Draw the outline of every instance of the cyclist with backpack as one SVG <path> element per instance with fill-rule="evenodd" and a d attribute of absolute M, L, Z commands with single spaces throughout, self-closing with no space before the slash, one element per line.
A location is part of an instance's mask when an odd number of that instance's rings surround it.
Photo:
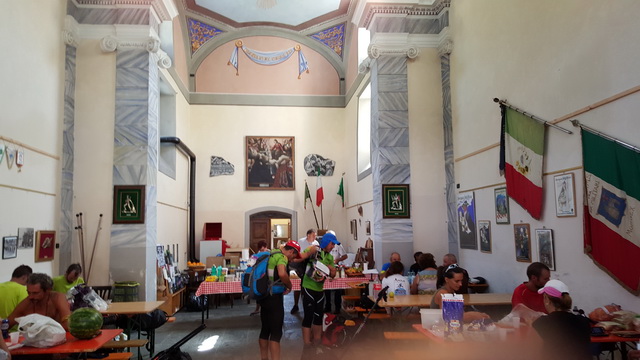
<path fill-rule="evenodd" d="M 336 274 L 336 269 L 334 265 L 334 259 L 330 252 L 335 246 L 340 244 L 335 235 L 331 233 L 327 233 L 323 235 L 319 246 L 320 250 L 313 255 L 307 265 L 307 270 L 302 281 L 303 304 L 304 308 L 304 316 L 302 324 L 302 333 L 305 346 L 312 345 L 312 339 L 316 344 L 320 343 L 322 335 L 323 312 L 325 299 L 323 291 L 323 285 L 327 276 L 334 278 Z M 311 246 L 305 250 L 303 257 L 309 253 L 313 254 L 315 246 Z M 323 272 L 322 269 L 328 269 L 328 272 Z"/>
<path fill-rule="evenodd" d="M 292 287 L 287 268 L 288 262 L 300 256 L 300 246 L 296 241 L 290 240 L 282 248 L 272 250 L 268 259 L 267 270 L 269 281 L 272 284 L 269 293 L 258 301 L 261 307 L 260 312 L 262 325 L 259 337 L 259 343 L 261 359 L 269 359 L 276 360 L 280 359 L 280 341 L 283 333 L 284 311 L 283 296 L 287 294 L 291 291 Z"/>

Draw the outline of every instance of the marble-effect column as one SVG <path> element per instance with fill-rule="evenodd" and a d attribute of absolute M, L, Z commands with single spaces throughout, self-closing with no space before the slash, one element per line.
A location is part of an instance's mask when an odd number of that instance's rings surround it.
<path fill-rule="evenodd" d="M 371 151 L 375 237 L 374 242 L 374 254 L 377 262 L 384 263 L 391 252 L 395 251 L 406 254 L 413 252 L 413 230 L 412 219 L 383 219 L 382 207 L 382 184 L 410 184 L 409 127 L 408 104 L 407 59 L 406 54 L 394 54 L 392 55 L 379 55 L 371 64 L 371 87 L 372 91 L 371 106 Z"/>
<path fill-rule="evenodd" d="M 146 203 L 144 224 L 114 224 L 111 228 L 111 253 L 110 268 L 113 279 L 135 281 L 140 282 L 139 295 L 141 300 L 154 300 L 156 295 L 156 272 L 155 247 L 157 240 L 157 181 L 159 140 L 158 136 L 159 106 L 158 68 L 151 53 L 145 49 L 133 48 L 129 49 L 118 49 L 116 61 L 116 102 L 114 138 L 113 185 L 145 185 Z"/>

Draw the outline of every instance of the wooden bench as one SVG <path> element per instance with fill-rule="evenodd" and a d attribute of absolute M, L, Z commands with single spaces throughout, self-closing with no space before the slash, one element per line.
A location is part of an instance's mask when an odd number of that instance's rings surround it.
<path fill-rule="evenodd" d="M 106 360 L 126 360 L 130 359 L 133 355 L 133 353 L 129 352 L 122 352 L 118 353 L 111 353 L 106 357 L 101 359 Z"/>
<path fill-rule="evenodd" d="M 143 347 L 148 343 L 148 339 L 131 339 L 133 340 L 114 341 L 110 341 L 104 344 L 101 348 L 114 349 L 137 348 Z"/>

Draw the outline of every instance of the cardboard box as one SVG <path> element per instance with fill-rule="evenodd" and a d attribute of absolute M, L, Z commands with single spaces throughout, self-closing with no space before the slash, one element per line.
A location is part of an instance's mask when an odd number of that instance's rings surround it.
<path fill-rule="evenodd" d="M 222 266 L 235 265 L 237 269 L 238 268 L 240 263 L 239 259 L 241 258 L 238 256 L 232 255 L 228 255 L 224 257 L 225 259 L 225 265 Z"/>
<path fill-rule="evenodd" d="M 207 257 L 206 260 L 206 269 L 210 269 L 211 267 L 215 265 L 216 267 L 219 266 L 225 266 L 225 258 L 220 256 L 218 257 Z"/>

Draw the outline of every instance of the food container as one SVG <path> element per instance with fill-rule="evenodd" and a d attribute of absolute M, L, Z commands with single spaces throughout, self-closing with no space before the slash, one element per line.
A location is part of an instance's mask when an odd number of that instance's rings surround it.
<path fill-rule="evenodd" d="M 422 327 L 425 329 L 431 329 L 433 325 L 438 323 L 442 323 L 442 311 L 439 309 L 420 309 Z"/>

